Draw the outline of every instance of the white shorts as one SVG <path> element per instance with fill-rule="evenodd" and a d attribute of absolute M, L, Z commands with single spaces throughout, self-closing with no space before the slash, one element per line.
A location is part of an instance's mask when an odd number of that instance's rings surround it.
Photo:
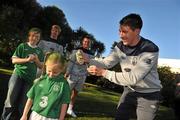
<path fill-rule="evenodd" d="M 82 90 L 83 86 L 84 82 L 85 83 L 86 78 L 85 74 L 84 76 L 80 76 L 70 75 L 67 79 L 68 82 L 71 90 L 74 89 L 76 89 L 78 92 Z"/>
<path fill-rule="evenodd" d="M 29 120 L 57 120 L 59 119 L 47 118 L 39 114 L 34 111 L 33 110 L 30 116 Z"/>

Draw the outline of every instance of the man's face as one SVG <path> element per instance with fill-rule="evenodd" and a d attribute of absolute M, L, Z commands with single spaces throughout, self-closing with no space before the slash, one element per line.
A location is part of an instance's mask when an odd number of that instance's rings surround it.
<path fill-rule="evenodd" d="M 90 39 L 86 38 L 84 38 L 82 43 L 82 47 L 86 49 L 88 49 L 90 44 Z"/>
<path fill-rule="evenodd" d="M 139 34 L 139 29 L 132 30 L 129 26 L 125 26 L 121 25 L 119 31 L 120 36 L 124 45 L 131 46 L 133 46 L 136 39 Z"/>
<path fill-rule="evenodd" d="M 32 32 L 30 32 L 28 38 L 29 43 L 32 45 L 36 45 L 40 39 L 40 33 Z"/>
<path fill-rule="evenodd" d="M 51 36 L 53 39 L 57 39 L 57 38 L 60 33 L 60 31 L 56 28 L 52 27 L 51 32 Z"/>

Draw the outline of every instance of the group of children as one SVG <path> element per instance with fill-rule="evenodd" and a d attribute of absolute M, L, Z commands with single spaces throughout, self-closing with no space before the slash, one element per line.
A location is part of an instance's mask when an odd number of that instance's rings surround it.
<path fill-rule="evenodd" d="M 60 27 L 57 25 L 53 25 L 51 31 L 51 41 L 44 41 L 40 42 L 41 30 L 38 28 L 30 28 L 28 35 L 28 41 L 25 43 L 21 43 L 16 49 L 12 57 L 12 63 L 15 64 L 15 68 L 11 77 L 9 81 L 7 97 L 4 106 L 3 112 L 1 118 L 1 120 L 44 120 L 64 120 L 68 106 L 71 100 L 71 90 L 68 81 L 65 79 L 70 76 L 66 71 L 66 59 L 62 52 L 62 46 L 59 45 L 56 40 L 61 31 Z M 37 78 L 37 68 L 39 68 L 42 73 Z"/>

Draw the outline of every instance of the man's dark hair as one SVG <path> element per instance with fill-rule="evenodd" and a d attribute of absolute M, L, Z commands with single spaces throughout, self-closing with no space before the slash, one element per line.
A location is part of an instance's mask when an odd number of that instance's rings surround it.
<path fill-rule="evenodd" d="M 126 16 L 120 20 L 119 24 L 124 26 L 128 26 L 133 30 L 137 29 L 137 28 L 141 29 L 143 25 L 143 22 L 140 16 L 140 15 L 133 13 L 130 14 Z"/>

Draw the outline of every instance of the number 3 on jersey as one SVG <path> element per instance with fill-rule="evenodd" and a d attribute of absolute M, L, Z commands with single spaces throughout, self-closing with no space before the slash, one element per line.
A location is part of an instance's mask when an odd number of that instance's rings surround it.
<path fill-rule="evenodd" d="M 47 96 L 44 96 L 42 97 L 41 98 L 40 104 L 39 102 L 40 107 L 45 108 L 48 104 L 48 97 Z"/>

